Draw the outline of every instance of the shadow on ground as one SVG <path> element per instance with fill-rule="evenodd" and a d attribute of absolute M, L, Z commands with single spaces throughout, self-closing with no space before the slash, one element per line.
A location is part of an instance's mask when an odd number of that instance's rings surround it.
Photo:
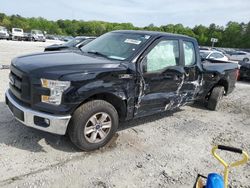
<path fill-rule="evenodd" d="M 14 119 L 8 108 L 4 102 L 0 102 L 0 144 L 4 144 L 8 146 L 15 147 L 23 150 L 27 150 L 33 152 L 46 152 L 43 147 L 46 147 L 46 144 L 57 150 L 68 152 L 79 152 L 80 150 L 75 147 L 71 142 L 67 135 L 63 136 L 56 135 L 30 128 L 23 125 L 21 123 Z M 171 111 L 167 112 L 163 112 L 158 114 L 136 119 L 124 122 L 121 122 L 118 131 L 121 131 L 126 129 L 131 128 L 147 123 L 153 122 L 160 119 L 172 116 L 175 113 L 182 111 L 179 107 L 178 109 Z M 44 139 L 45 142 L 41 141 Z"/>
<path fill-rule="evenodd" d="M 61 136 L 48 133 L 31 128 L 25 126 L 13 118 L 13 117 L 7 106 L 6 106 L 4 102 L 0 102 L 0 144 L 4 144 L 8 146 L 15 147 L 23 150 L 27 150 L 33 152 L 45 152 L 44 147 L 47 144 L 56 149 L 59 150 L 67 152 L 75 152 L 79 151 L 70 141 L 68 137 L 69 136 Z M 43 140 L 44 138 L 45 143 L 40 144 L 41 140 Z"/>
<path fill-rule="evenodd" d="M 239 83 L 250 85 L 250 79 L 242 79 L 239 81 L 236 82 Z"/>

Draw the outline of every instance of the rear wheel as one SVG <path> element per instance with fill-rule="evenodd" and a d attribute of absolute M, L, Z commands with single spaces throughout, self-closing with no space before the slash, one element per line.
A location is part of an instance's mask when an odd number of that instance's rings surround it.
<path fill-rule="evenodd" d="M 249 61 L 249 59 L 248 58 L 244 58 L 243 61 L 244 63 L 245 61 L 245 63 Z"/>
<path fill-rule="evenodd" d="M 221 100 L 224 94 L 224 87 L 222 86 L 218 86 L 214 87 L 208 100 L 207 107 L 207 108 L 211 110 L 215 110 L 215 111 L 219 109 L 220 108 Z"/>
<path fill-rule="evenodd" d="M 109 103 L 105 101 L 101 100 L 93 100 L 95 101 L 90 101 L 84 104 L 77 109 L 74 113 L 70 123 L 68 132 L 71 140 L 78 148 L 85 151 L 89 151 L 97 149 L 104 146 L 108 143 L 115 133 L 118 127 L 119 120 L 118 118 L 118 114 L 115 108 Z"/>

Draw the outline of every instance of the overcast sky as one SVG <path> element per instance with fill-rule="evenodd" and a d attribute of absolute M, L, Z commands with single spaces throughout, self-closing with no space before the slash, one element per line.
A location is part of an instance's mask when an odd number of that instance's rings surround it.
<path fill-rule="evenodd" d="M 208 1 L 200 0 L 43 0 L 39 1 L 35 0 L 0 0 L 0 11 L 8 15 L 15 14 L 19 14 L 25 17 L 36 17 L 40 16 L 50 20 L 66 19 L 89 20 L 99 20 L 111 22 L 128 22 L 132 23 L 136 26 L 146 26 L 152 23 L 157 26 L 161 25 L 182 23 L 185 26 L 192 26 L 200 24 L 207 25 L 214 23 L 224 26 L 228 21 L 246 22 L 245 23 L 250 21 L 250 0 L 206 0 Z"/>

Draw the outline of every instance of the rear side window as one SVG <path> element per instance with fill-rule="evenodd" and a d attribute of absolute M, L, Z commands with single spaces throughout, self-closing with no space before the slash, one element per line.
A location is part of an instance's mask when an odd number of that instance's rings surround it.
<path fill-rule="evenodd" d="M 196 59 L 195 52 L 194 44 L 192 42 L 184 41 L 183 42 L 184 53 L 185 59 L 184 57 L 185 61 L 185 65 L 191 65 L 195 64 Z"/>

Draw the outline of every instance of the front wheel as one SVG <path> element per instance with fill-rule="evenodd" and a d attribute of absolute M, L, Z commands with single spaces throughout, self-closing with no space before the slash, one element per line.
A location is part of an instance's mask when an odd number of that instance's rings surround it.
<path fill-rule="evenodd" d="M 105 101 L 101 100 L 94 100 L 86 103 L 79 107 L 74 113 L 70 123 L 68 132 L 71 140 L 78 148 L 85 151 L 89 151 L 97 149 L 107 144 L 111 139 L 115 133 L 118 127 L 119 121 L 118 114 L 115 108 L 109 103 Z"/>
<path fill-rule="evenodd" d="M 222 86 L 218 86 L 214 87 L 212 91 L 208 100 L 207 107 L 208 109 L 213 110 L 215 111 L 219 109 L 220 107 L 221 100 L 224 94 L 224 87 Z"/>

